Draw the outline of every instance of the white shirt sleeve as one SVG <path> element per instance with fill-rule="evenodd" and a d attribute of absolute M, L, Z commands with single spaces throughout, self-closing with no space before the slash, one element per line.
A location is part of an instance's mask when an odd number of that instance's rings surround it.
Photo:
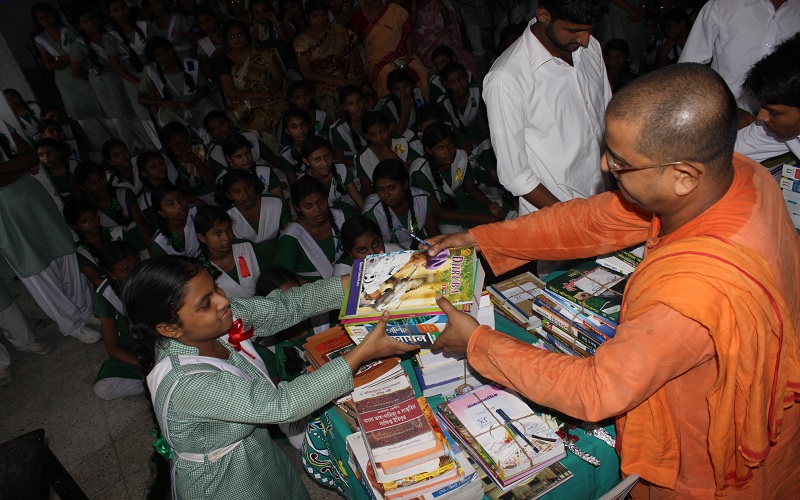
<path fill-rule="evenodd" d="M 498 177 L 502 185 L 514 196 L 522 196 L 531 192 L 542 182 L 541 178 L 534 170 L 534 162 L 529 160 L 526 149 L 525 124 L 525 99 L 519 92 L 502 80 L 502 75 L 490 74 L 485 79 L 483 98 L 486 103 L 492 145 L 496 156 Z"/>
<path fill-rule="evenodd" d="M 736 151 L 759 162 L 789 152 L 789 148 L 785 141 L 780 139 L 769 133 L 763 125 L 759 122 L 755 122 L 738 131 L 735 147 Z"/>
<path fill-rule="evenodd" d="M 706 64 L 712 60 L 714 53 L 715 44 L 719 36 L 719 16 L 716 11 L 720 8 L 717 1 L 713 0 L 703 6 L 696 20 L 693 25 L 686 43 L 683 48 L 678 62 L 683 63 L 690 62 Z"/>

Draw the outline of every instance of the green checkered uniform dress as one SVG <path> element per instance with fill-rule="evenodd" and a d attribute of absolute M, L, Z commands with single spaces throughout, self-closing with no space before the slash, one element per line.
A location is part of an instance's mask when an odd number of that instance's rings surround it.
<path fill-rule="evenodd" d="M 311 413 L 336 397 L 353 390 L 352 372 L 344 359 L 336 359 L 310 374 L 301 376 L 290 382 L 282 382 L 276 388 L 247 360 L 226 343 L 222 343 L 231 351 L 228 362 L 253 378 L 245 380 L 209 364 L 179 364 L 179 355 L 198 356 L 198 349 L 167 339 L 157 350 L 157 362 L 169 356 L 172 368 L 159 385 L 154 398 L 156 414 L 163 434 L 168 434 L 175 455 L 172 464 L 175 471 L 173 489 L 174 497 L 190 499 L 308 499 L 308 494 L 300 478 L 280 449 L 270 439 L 266 424 L 292 422 Z M 341 306 L 343 294 L 340 278 L 333 278 L 283 292 L 274 292 L 267 297 L 233 298 L 230 302 L 234 318 L 242 319 L 246 328 L 255 327 L 255 336 L 271 335 L 306 318 Z M 214 463 L 206 456 L 202 463 L 180 458 L 179 453 L 206 454 L 237 442 L 242 443 Z M 166 411 L 163 406 L 175 381 Z"/>

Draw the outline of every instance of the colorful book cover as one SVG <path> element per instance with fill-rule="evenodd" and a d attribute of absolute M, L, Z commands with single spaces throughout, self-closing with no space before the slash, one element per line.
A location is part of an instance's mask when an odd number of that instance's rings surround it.
<path fill-rule="evenodd" d="M 351 276 L 350 287 L 340 315 L 340 319 L 367 318 L 378 318 L 383 311 L 389 311 L 393 314 L 423 315 L 441 312 L 435 301 L 437 296 L 442 295 L 455 305 L 472 304 L 475 299 L 476 278 L 478 266 L 474 248 L 456 248 L 443 251 L 438 256 L 430 257 L 425 252 L 409 251 L 371 255 L 362 261 L 356 259 Z"/>
<path fill-rule="evenodd" d="M 627 280 L 625 276 L 607 269 L 593 261 L 581 263 L 569 271 L 546 282 L 547 290 L 572 302 L 578 306 L 601 316 L 618 325 L 623 293 Z"/>
<path fill-rule="evenodd" d="M 542 293 L 545 283 L 530 272 L 522 274 L 487 287 L 487 291 L 492 295 L 493 302 L 505 310 L 521 323 L 524 318 L 525 328 L 537 322 L 534 314 L 533 305 L 534 298 Z"/>
<path fill-rule="evenodd" d="M 498 479 L 502 481 L 510 481 L 552 459 L 560 459 L 564 454 L 564 448 L 557 436 L 518 396 L 497 386 L 485 385 L 447 402 L 446 406 L 452 414 L 463 426 L 464 430 L 470 434 L 483 451 L 482 456 L 488 456 Z"/>
<path fill-rule="evenodd" d="M 418 345 L 422 348 L 430 348 L 444 329 L 447 322 L 447 316 L 443 314 L 394 319 L 390 320 L 385 329 L 387 335 L 401 342 Z M 356 344 L 361 343 L 369 332 L 375 328 L 376 324 L 371 322 L 370 323 L 358 324 L 348 323 L 344 325 L 347 332 Z"/>

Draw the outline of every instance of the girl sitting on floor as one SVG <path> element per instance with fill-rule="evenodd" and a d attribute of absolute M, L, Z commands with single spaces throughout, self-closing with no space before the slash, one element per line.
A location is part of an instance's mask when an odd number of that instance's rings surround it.
<path fill-rule="evenodd" d="M 339 210 L 330 208 L 328 202 L 328 191 L 320 181 L 310 176 L 302 176 L 292 186 L 291 197 L 299 217 L 297 221 L 288 224 L 279 239 L 275 264 L 294 272 L 310 281 L 341 275 L 346 271 L 346 264 L 340 263 L 344 256 L 339 229 L 344 222 L 344 214 Z"/>
<path fill-rule="evenodd" d="M 398 245 L 393 243 L 386 243 L 377 224 L 372 220 L 364 216 L 357 216 L 349 219 L 342 225 L 341 232 L 342 242 L 345 250 L 352 260 L 359 259 L 363 259 L 368 255 L 403 251 L 404 249 Z"/>
<path fill-rule="evenodd" d="M 93 289 L 98 289 L 106 275 L 106 271 L 101 266 L 98 261 L 99 256 L 112 241 L 124 241 L 130 233 L 123 226 L 102 227 L 96 209 L 87 199 L 74 199 L 66 203 L 63 210 L 64 219 L 72 230 L 77 234 L 79 239 L 76 244 L 76 255 L 79 269 L 92 285 Z"/>
<path fill-rule="evenodd" d="M 98 260 L 100 265 L 105 271 L 107 277 L 96 290 L 95 297 L 94 315 L 100 320 L 104 344 L 109 358 L 103 362 L 93 384 L 94 392 L 100 399 L 111 400 L 144 393 L 144 386 L 140 363 L 134 351 L 130 328 L 120 296 L 126 280 L 139 260 L 136 250 L 123 242 L 115 241 L 110 243 L 100 252 Z"/>
<path fill-rule="evenodd" d="M 288 109 L 282 114 L 283 131 L 291 138 L 291 143 L 282 149 L 280 154 L 282 161 L 283 169 L 291 187 L 303 171 L 303 163 L 300 149 L 303 143 L 310 135 L 309 129 L 310 125 L 308 116 L 304 111 L 297 109 Z"/>
<path fill-rule="evenodd" d="M 423 143 L 427 157 L 416 160 L 410 168 L 411 185 L 429 193 L 433 207 L 433 214 L 444 234 L 461 231 L 463 225 L 470 227 L 502 220 L 505 216 L 503 209 L 499 204 L 491 201 L 478 188 L 474 180 L 474 164 L 463 150 L 457 149 L 454 135 L 449 126 L 441 122 L 429 125 L 425 131 Z"/>
<path fill-rule="evenodd" d="M 165 182 L 151 192 L 152 203 L 157 217 L 158 229 L 152 239 L 152 256 L 179 255 L 194 257 L 199 254 L 200 248 L 194 225 L 194 220 L 197 210 L 196 206 L 190 206 L 184 194 L 173 184 Z"/>
<path fill-rule="evenodd" d="M 373 175 L 375 192 L 367 198 L 364 208 L 364 215 L 379 225 L 382 236 L 386 242 L 396 244 L 406 250 L 417 248 L 418 244 L 406 231 L 410 232 L 422 239 L 428 238 L 441 234 L 433 214 L 433 207 L 429 195 L 419 188 L 410 186 L 409 174 L 402 163 L 396 160 L 384 160 L 378 164 Z M 398 225 L 407 231 L 397 230 Z"/>
<path fill-rule="evenodd" d="M 310 134 L 315 135 L 328 136 L 330 122 L 326 113 L 317 107 L 314 97 L 314 87 L 310 82 L 303 80 L 290 82 L 287 93 L 289 103 L 295 108 L 304 111 L 310 119 Z M 282 145 L 290 145 L 291 139 L 284 131 L 282 125 L 279 125 L 279 139 Z"/>
<path fill-rule="evenodd" d="M 262 194 L 264 187 L 263 183 L 248 171 L 234 170 L 221 177 L 215 198 L 218 206 L 225 209 L 233 222 L 233 229 L 237 238 L 251 240 L 255 245 L 256 251 L 270 266 L 274 259 L 277 240 L 282 228 L 291 221 L 290 213 L 286 206 L 281 199 L 269 194 Z"/>
<path fill-rule="evenodd" d="M 214 206 L 209 206 L 198 209 L 194 222 L 197 238 L 200 244 L 201 250 L 199 258 L 216 282 L 218 287 L 229 297 L 250 297 L 254 295 L 256 282 L 262 271 L 267 269 L 268 263 L 258 258 L 253 243 L 247 240 L 235 239 L 230 216 L 221 208 Z"/>
<path fill-rule="evenodd" d="M 335 160 L 343 163 L 350 168 L 354 169 L 353 158 L 367 142 L 362 132 L 362 118 L 366 111 L 366 101 L 362 91 L 358 86 L 349 85 L 339 89 L 339 102 L 341 106 L 343 117 L 333 122 L 329 130 L 329 139 L 334 149 L 334 156 Z"/>
<path fill-rule="evenodd" d="M 213 171 L 205 161 L 205 153 L 202 145 L 192 143 L 190 131 L 183 125 L 175 121 L 164 126 L 158 134 L 163 147 L 163 152 L 179 174 L 176 185 L 186 188 L 189 193 L 202 199 L 207 203 L 211 203 L 213 199 L 214 184 L 216 177 Z"/>
<path fill-rule="evenodd" d="M 490 137 L 486 105 L 481 96 L 481 89 L 476 85 L 469 85 L 467 70 L 459 62 L 451 62 L 444 67 L 440 75 L 447 90 L 445 94 L 440 97 L 437 102 L 447 115 L 450 122 L 456 125 L 469 140 L 475 148 Z"/>
<path fill-rule="evenodd" d="M 362 196 L 355 184 L 353 177 L 344 164 L 335 162 L 333 156 L 333 148 L 326 138 L 319 136 L 311 136 L 302 144 L 301 153 L 305 167 L 305 174 L 315 178 L 323 184 L 328 192 L 328 201 L 330 206 L 341 209 L 347 214 L 354 213 L 353 204 L 360 210 L 363 206 L 364 201 Z"/>
<path fill-rule="evenodd" d="M 101 225 L 105 227 L 122 226 L 130 230 L 135 229 L 138 233 L 144 246 L 150 249 L 151 234 L 136 197 L 131 190 L 121 187 L 114 188 L 108 182 L 105 171 L 100 165 L 92 163 L 82 163 L 76 168 L 74 176 L 76 182 L 85 196 L 97 210 Z"/>
<path fill-rule="evenodd" d="M 222 149 L 228 166 L 228 170 L 241 170 L 252 173 L 265 185 L 268 192 L 284 201 L 284 197 L 281 182 L 277 176 L 269 166 L 265 165 L 257 165 L 254 159 L 251 144 L 248 139 L 238 133 L 233 133 L 223 140 Z M 224 173 L 219 175 L 217 179 L 218 181 Z"/>
<path fill-rule="evenodd" d="M 415 347 L 392 340 L 385 335 L 386 315 L 360 345 L 312 373 L 275 385 L 270 381 L 263 363 L 255 352 L 250 336 L 265 337 L 314 315 L 341 307 L 347 280 L 336 278 L 294 288 L 286 292 L 276 291 L 266 297 L 236 298 L 228 299 L 220 292 L 211 276 L 196 260 L 176 257 L 144 261 L 132 273 L 123 291 L 123 299 L 165 446 L 164 454 L 171 462 L 173 473 L 173 490 L 178 498 L 206 497 L 248 499 L 261 499 L 267 491 L 271 497 L 287 499 L 309 498 L 299 475 L 271 439 L 266 424 L 292 422 L 302 418 L 353 388 L 352 373 L 367 360 L 414 351 Z"/>
<path fill-rule="evenodd" d="M 368 145 L 361 149 L 354 160 L 358 178 L 360 179 L 362 192 L 369 194 L 373 193 L 372 182 L 372 175 L 375 168 L 380 161 L 391 159 L 399 160 L 409 168 L 413 161 L 424 156 L 422 145 L 416 135 L 408 129 L 397 135 L 391 135 L 389 122 L 384 115 L 379 112 L 372 111 L 365 114 L 362 124 Z"/>
<path fill-rule="evenodd" d="M 53 187 L 61 199 L 65 202 L 71 199 L 82 197 L 78 186 L 74 179 L 73 173 L 79 162 L 68 155 L 55 139 L 45 138 L 38 141 L 33 145 L 39 160 L 39 168 L 43 168 L 48 176 Z"/>
<path fill-rule="evenodd" d="M 386 79 L 386 83 L 390 93 L 378 102 L 375 108 L 385 115 L 390 124 L 391 132 L 396 135 L 402 135 L 406 129 L 415 130 L 416 120 L 415 109 L 426 103 L 422 93 L 406 70 L 402 69 L 395 69 L 389 73 Z"/>
<path fill-rule="evenodd" d="M 253 157 L 257 163 L 267 163 L 276 168 L 281 168 L 281 160 L 261 139 L 255 132 L 246 130 L 242 131 L 235 128 L 233 123 L 228 115 L 222 111 L 215 110 L 208 113 L 204 119 L 203 124 L 208 141 L 206 148 L 206 160 L 216 175 L 219 175 L 229 167 L 222 149 L 223 141 L 233 133 L 237 132 L 246 138 L 251 146 Z"/>
<path fill-rule="evenodd" d="M 124 142 L 118 139 L 110 139 L 104 143 L 101 150 L 105 163 L 109 183 L 114 187 L 123 187 L 132 191 L 134 195 L 138 197 L 144 189 L 144 185 L 139 175 L 138 167 L 134 163 L 129 150 Z"/>

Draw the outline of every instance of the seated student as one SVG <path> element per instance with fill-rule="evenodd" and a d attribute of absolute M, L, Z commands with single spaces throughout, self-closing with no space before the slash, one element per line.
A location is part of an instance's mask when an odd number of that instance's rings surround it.
<path fill-rule="evenodd" d="M 231 217 L 221 208 L 214 206 L 207 206 L 198 209 L 194 219 L 194 225 L 201 250 L 199 258 L 214 279 L 218 287 L 223 291 L 227 297 L 250 297 L 254 295 L 256 282 L 262 271 L 268 269 L 269 263 L 259 257 L 252 242 L 245 239 L 236 239 L 233 231 Z"/>
<path fill-rule="evenodd" d="M 151 62 L 145 67 L 139 90 L 139 103 L 158 107 L 158 120 L 161 125 L 174 122 L 190 126 L 199 133 L 202 127 L 204 117 L 211 111 L 220 108 L 209 96 L 208 82 L 197 60 L 191 58 L 179 59 L 174 47 L 166 38 L 156 37 L 147 41 L 146 51 L 147 57 Z"/>
<path fill-rule="evenodd" d="M 179 255 L 194 257 L 199 254 L 200 248 L 194 227 L 194 220 L 197 210 L 197 206 L 190 206 L 185 195 L 173 184 L 165 182 L 151 192 L 152 203 L 157 219 L 158 229 L 152 239 L 152 256 Z"/>
<path fill-rule="evenodd" d="M 310 82 L 303 80 L 298 80 L 290 83 L 288 87 L 287 94 L 290 105 L 305 112 L 311 120 L 310 123 L 310 133 L 313 135 L 321 135 L 327 137 L 329 132 L 330 121 L 326 113 L 317 107 L 314 97 L 314 87 Z M 280 144 L 286 146 L 290 144 L 291 138 L 285 133 L 282 124 L 278 126 Z"/>
<path fill-rule="evenodd" d="M 96 209 L 87 199 L 73 199 L 66 203 L 63 210 L 64 219 L 72 230 L 77 234 L 79 239 L 76 244 L 76 254 L 79 269 L 92 285 L 93 289 L 97 289 L 106 276 L 106 271 L 99 263 L 98 259 L 101 253 L 111 241 L 125 241 L 127 235 L 129 243 L 131 232 L 123 226 L 103 227 L 100 222 Z M 141 239 L 137 236 L 134 240 Z"/>
<path fill-rule="evenodd" d="M 413 161 L 424 156 L 422 144 L 412 131 L 406 130 L 401 134 L 392 135 L 389 122 L 384 115 L 375 111 L 370 111 L 364 115 L 362 125 L 368 144 L 360 150 L 354 161 L 363 192 L 370 195 L 373 191 L 372 184 L 372 173 L 379 162 L 389 159 L 395 159 L 401 161 L 409 168 Z"/>
<path fill-rule="evenodd" d="M 269 166 L 265 165 L 257 165 L 254 159 L 251 143 L 242 135 L 237 133 L 233 133 L 223 140 L 222 150 L 228 165 L 226 171 L 239 170 L 243 170 L 251 173 L 257 177 L 266 187 L 269 192 L 284 201 L 283 189 L 280 180 Z M 217 179 L 219 180 L 224 174 L 224 171 Z"/>
<path fill-rule="evenodd" d="M 420 140 L 422 139 L 424 132 L 428 125 L 437 122 L 445 122 L 453 131 L 456 138 L 457 146 L 461 149 L 465 150 L 468 154 L 472 154 L 473 146 L 471 142 L 461 130 L 453 124 L 446 120 L 445 114 L 440 106 L 435 103 L 428 103 L 420 107 L 417 111 L 417 135 Z"/>
<path fill-rule="evenodd" d="M 210 60 L 217 55 L 223 52 L 225 48 L 225 42 L 222 36 L 220 23 L 214 10 L 206 5 L 198 5 L 194 12 L 201 38 L 198 39 L 198 49 L 197 58 L 204 73 L 209 75 L 210 65 Z"/>
<path fill-rule="evenodd" d="M 443 233 L 448 234 L 462 225 L 473 226 L 502 220 L 505 215 L 502 207 L 497 203 L 491 201 L 478 188 L 473 179 L 474 171 L 473 162 L 464 151 L 456 148 L 454 134 L 445 123 L 434 123 L 426 128 L 423 142 L 426 154 L 425 158 L 415 160 L 410 170 L 411 185 L 421 189 L 429 194 L 433 208 L 433 214 Z"/>
<path fill-rule="evenodd" d="M 94 314 L 100 321 L 104 344 L 109 358 L 103 362 L 93 384 L 95 394 L 102 400 L 112 400 L 144 393 L 144 384 L 139 361 L 135 353 L 130 328 L 120 296 L 126 280 L 139 260 L 136 250 L 124 242 L 115 241 L 110 243 L 99 253 L 98 262 L 105 271 L 107 278 L 96 288 Z"/>
<path fill-rule="evenodd" d="M 382 231 L 373 220 L 364 216 L 358 216 L 348 219 L 342 226 L 341 231 L 342 243 L 346 253 L 350 256 L 351 260 L 360 259 L 364 259 L 368 255 L 403 251 L 407 249 L 393 243 L 387 243 L 382 235 Z"/>
<path fill-rule="evenodd" d="M 214 184 L 216 177 L 211 169 L 204 159 L 204 152 L 202 146 L 192 144 L 190 131 L 183 125 L 174 121 L 164 126 L 158 133 L 163 146 L 163 151 L 178 172 L 179 176 L 176 184 L 187 189 L 189 193 L 202 199 L 207 203 L 211 203 L 213 199 Z"/>
<path fill-rule="evenodd" d="M 155 32 L 156 36 L 166 38 L 174 47 L 177 53 L 182 59 L 187 58 L 195 58 L 197 55 L 197 41 L 192 28 L 192 24 L 186 16 L 170 12 L 166 0 L 142 0 L 141 5 L 142 9 L 147 11 L 151 20 L 150 26 Z M 148 59 L 153 60 L 149 55 Z"/>
<path fill-rule="evenodd" d="M 121 187 L 114 188 L 108 182 L 105 171 L 101 166 L 93 163 L 83 163 L 77 167 L 74 176 L 76 182 L 84 195 L 96 209 L 102 227 L 122 226 L 128 229 L 135 229 L 142 240 L 134 243 L 139 250 L 146 248 L 150 250 L 151 235 L 135 195 L 129 189 Z"/>
<path fill-rule="evenodd" d="M 355 215 L 354 206 L 360 210 L 363 206 L 364 200 L 354 182 L 354 178 L 345 165 L 334 161 L 333 154 L 333 148 L 326 138 L 319 136 L 312 136 L 305 140 L 301 148 L 301 154 L 305 167 L 305 174 L 315 178 L 321 182 L 328 192 L 328 201 L 330 206 L 341 209 L 348 215 Z"/>
<path fill-rule="evenodd" d="M 158 151 L 148 151 L 136 156 L 136 168 L 138 172 L 138 176 L 142 183 L 143 189 L 137 199 L 140 208 L 145 218 L 149 230 L 154 233 L 158 227 L 156 215 L 152 205 L 151 192 L 163 184 L 177 182 L 179 175 L 173 165 L 164 154 Z M 204 204 L 201 199 L 194 197 L 189 197 L 191 204 Z"/>
<path fill-rule="evenodd" d="M 449 121 L 457 126 L 475 147 L 490 138 L 486 105 L 481 96 L 480 86 L 468 84 L 468 74 L 464 66 L 457 62 L 450 62 L 439 72 L 447 92 L 439 98 L 437 103 L 447 115 Z"/>
<path fill-rule="evenodd" d="M 252 22 L 252 34 L 254 43 L 267 42 L 267 45 L 274 46 L 280 50 L 283 50 L 286 44 L 290 42 L 291 33 L 287 37 L 287 31 L 283 22 L 279 21 L 273 8 L 272 2 L 265 0 L 250 0 L 248 8 Z"/>
<path fill-rule="evenodd" d="M 81 195 L 79 188 L 73 177 L 73 173 L 78 164 L 77 160 L 68 156 L 64 151 L 60 144 L 55 140 L 50 138 L 45 138 L 35 142 L 34 147 L 35 151 L 39 160 L 39 168 L 43 168 L 56 192 L 63 202 L 65 202 L 73 198 L 79 198 Z"/>
<path fill-rule="evenodd" d="M 225 209 L 233 222 L 234 233 L 237 238 L 251 240 L 255 245 L 256 251 L 263 259 L 267 263 L 271 265 L 275 257 L 275 249 L 280 231 L 291 221 L 291 215 L 282 199 L 270 194 L 262 194 L 265 186 L 259 179 L 249 172 L 240 170 L 232 170 L 220 179 L 215 197 L 217 206 Z"/>
<path fill-rule="evenodd" d="M 239 133 L 248 140 L 252 150 L 253 157 L 257 163 L 267 164 L 281 169 L 281 160 L 263 141 L 255 132 L 246 130 L 242 131 L 237 129 L 228 115 L 222 111 L 214 110 L 207 114 L 203 121 L 203 125 L 208 141 L 206 145 L 206 160 L 216 175 L 220 174 L 229 167 L 222 149 L 222 143 L 228 136 L 235 132 Z"/>
<path fill-rule="evenodd" d="M 310 125 L 308 116 L 304 111 L 297 109 L 287 109 L 282 116 L 283 130 L 291 139 L 291 143 L 282 149 L 280 154 L 282 161 L 283 170 L 289 182 L 290 186 L 295 182 L 298 176 L 303 173 L 303 165 L 302 156 L 300 150 L 303 143 L 310 135 L 309 129 Z"/>
<path fill-rule="evenodd" d="M 38 104 L 32 101 L 25 101 L 19 92 L 14 89 L 8 88 L 3 91 L 6 101 L 11 109 L 14 113 L 25 135 L 31 140 L 35 140 L 35 136 L 39 133 L 38 128 L 38 124 L 41 119 L 41 110 Z"/>
<path fill-rule="evenodd" d="M 619 90 L 626 84 L 635 79 L 637 75 L 630 70 L 630 53 L 629 44 L 623 39 L 618 38 L 607 41 L 603 48 L 603 58 L 605 65 L 610 86 L 613 93 Z"/>
<path fill-rule="evenodd" d="M 218 291 L 212 278 L 196 260 L 172 257 L 143 262 L 136 268 L 126 284 L 123 301 L 136 337 L 143 367 L 162 435 L 175 455 L 173 461 L 173 487 L 178 498 L 205 497 L 248 499 L 264 498 L 266 491 L 273 498 L 308 498 L 300 476 L 271 440 L 266 424 L 296 421 L 352 389 L 352 373 L 368 360 L 412 351 L 416 348 L 390 339 L 384 334 L 388 314 L 359 346 L 311 373 L 274 387 L 248 336 L 252 332 L 257 338 L 265 337 L 314 315 L 339 308 L 344 297 L 344 280 L 338 278 L 309 284 L 282 292 L 276 290 L 267 297 L 237 298 L 228 299 Z"/>
<path fill-rule="evenodd" d="M 339 102 L 341 106 L 343 117 L 333 122 L 329 130 L 329 139 L 334 149 L 334 160 L 344 163 L 349 168 L 354 168 L 353 160 L 357 153 L 366 143 L 366 139 L 363 134 L 362 119 L 366 110 L 366 101 L 362 91 L 357 85 L 343 86 L 339 91 Z"/>
<path fill-rule="evenodd" d="M 433 213 L 433 206 L 427 193 L 416 187 L 411 187 L 408 171 L 400 161 L 390 159 L 380 162 L 376 168 L 373 177 L 375 192 L 367 198 L 364 208 L 364 215 L 376 222 L 385 241 L 389 243 L 396 244 L 405 249 L 417 249 L 418 242 L 406 232 L 396 228 L 400 226 L 422 239 L 428 238 L 441 234 Z"/>
<path fill-rule="evenodd" d="M 340 228 L 344 221 L 344 215 L 339 209 L 331 209 L 328 204 L 328 191 L 320 181 L 310 176 L 302 176 L 292 185 L 291 198 L 299 217 L 297 221 L 288 224 L 279 238 L 275 265 L 286 268 L 311 281 L 343 274 L 347 267 L 340 262 L 345 258 L 340 237 Z"/>
<path fill-rule="evenodd" d="M 415 84 L 410 75 L 403 69 L 396 69 L 388 74 L 386 82 L 390 93 L 384 97 L 376 104 L 375 109 L 383 113 L 391 125 L 392 134 L 401 134 L 407 129 L 414 129 L 416 122 L 415 109 L 421 106 L 426 102 L 419 88 Z"/>
<path fill-rule="evenodd" d="M 105 164 L 109 184 L 113 187 L 121 187 L 129 189 L 138 197 L 143 192 L 144 186 L 138 170 L 125 143 L 118 139 L 111 139 L 105 142 L 101 149 Z"/>
<path fill-rule="evenodd" d="M 435 103 L 443 95 L 448 91 L 442 80 L 441 72 L 448 63 L 457 61 L 456 55 L 450 47 L 446 45 L 440 45 L 433 50 L 431 54 L 431 59 L 436 71 L 430 78 L 428 88 L 430 102 Z M 471 86 L 480 86 L 480 82 L 475 77 L 471 71 L 467 70 L 468 84 Z"/>
<path fill-rule="evenodd" d="M 38 139 L 52 139 L 58 142 L 60 148 L 69 153 L 71 157 L 79 161 L 83 158 L 89 160 L 89 155 L 87 150 L 82 148 L 75 139 L 68 139 L 64 132 L 64 125 L 55 120 L 43 118 L 38 124 Z"/>
<path fill-rule="evenodd" d="M 779 44 L 773 52 L 754 64 L 745 78 L 743 87 L 759 101 L 760 107 L 756 121 L 738 132 L 735 150 L 758 161 L 762 161 L 771 157 L 792 152 L 795 156 L 800 157 L 800 62 L 797 57 L 800 50 L 800 33 Z"/>

